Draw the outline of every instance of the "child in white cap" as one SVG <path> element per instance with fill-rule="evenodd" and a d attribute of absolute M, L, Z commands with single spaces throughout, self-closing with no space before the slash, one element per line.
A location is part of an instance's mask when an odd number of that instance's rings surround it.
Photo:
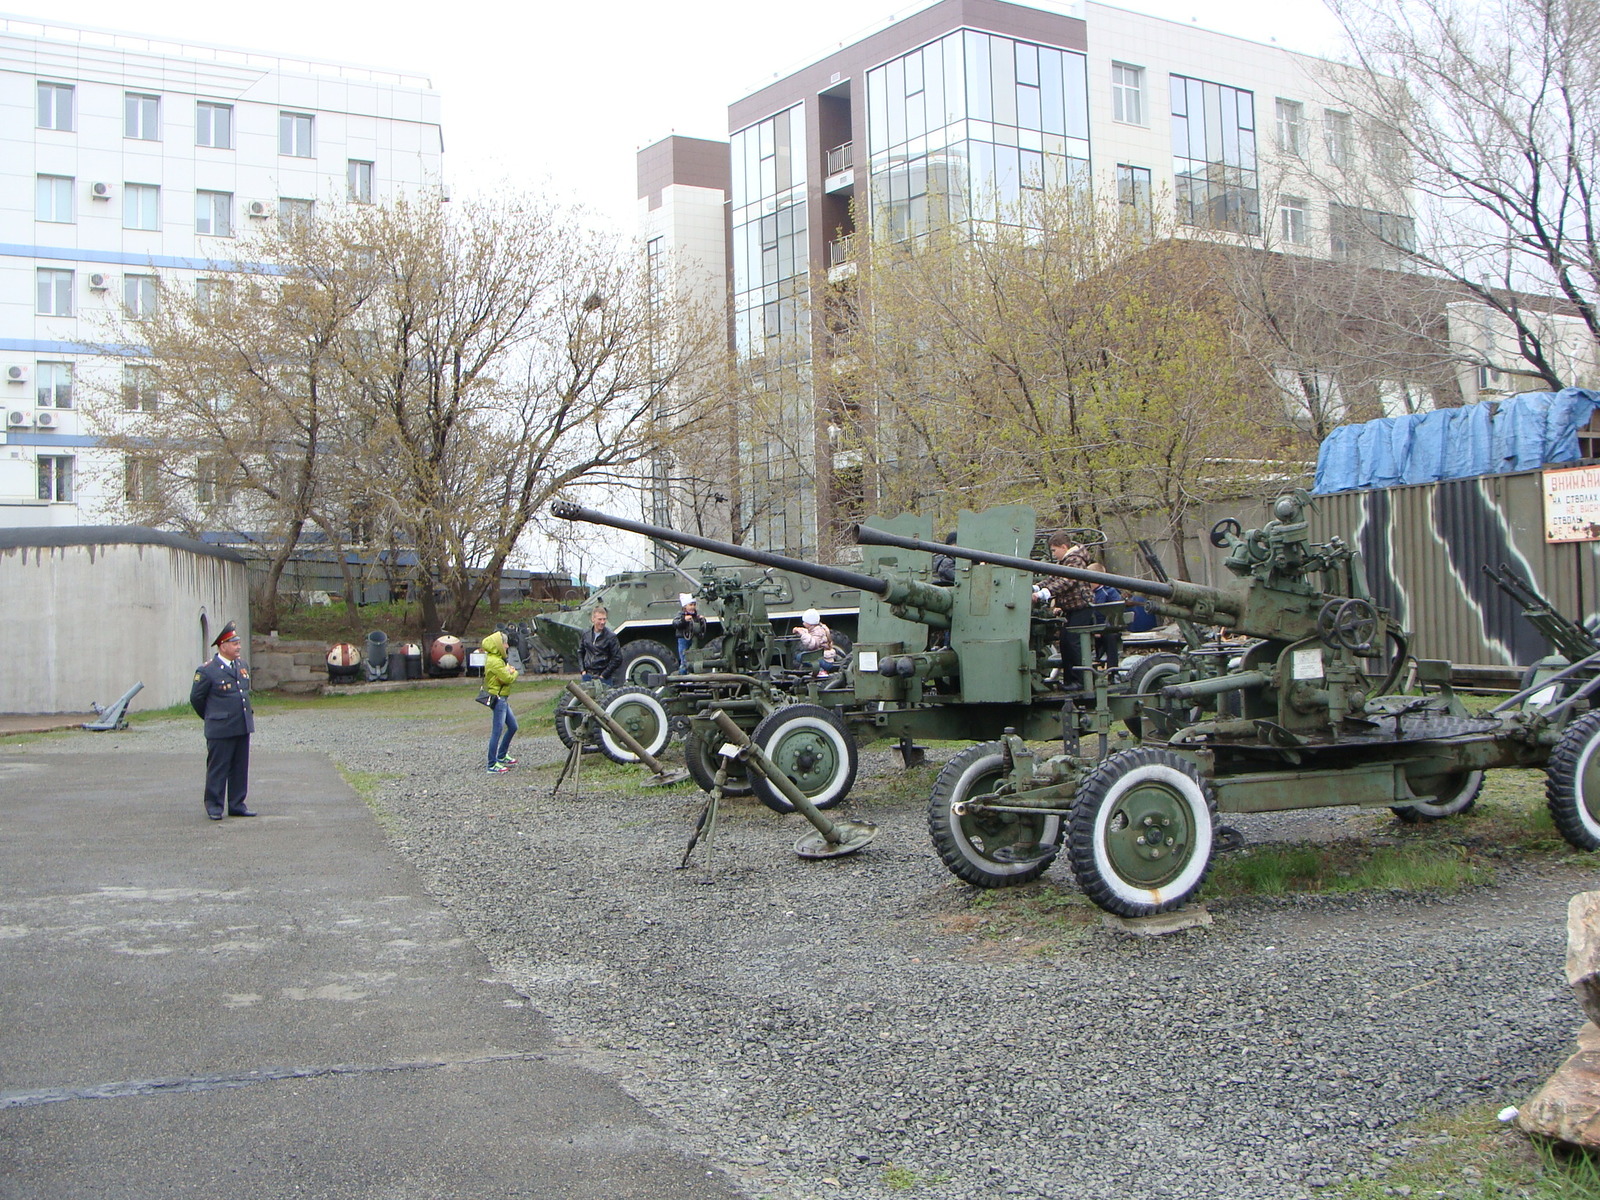
<path fill-rule="evenodd" d="M 678 658 L 679 674 L 687 674 L 687 651 L 704 637 L 706 620 L 698 614 L 696 600 L 692 594 L 679 593 L 680 610 L 674 622 Z"/>

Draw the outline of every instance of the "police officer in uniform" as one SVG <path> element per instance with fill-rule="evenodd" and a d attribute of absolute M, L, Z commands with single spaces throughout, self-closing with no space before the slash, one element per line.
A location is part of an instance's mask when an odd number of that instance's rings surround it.
<path fill-rule="evenodd" d="M 250 737 L 254 729 L 248 666 L 240 659 L 241 641 L 233 621 L 225 625 L 214 643 L 219 653 L 196 670 L 191 691 L 191 707 L 204 720 L 207 743 L 207 763 L 204 801 L 207 814 L 211 820 L 221 820 L 224 814 L 250 818 L 257 814 L 246 806 Z"/>

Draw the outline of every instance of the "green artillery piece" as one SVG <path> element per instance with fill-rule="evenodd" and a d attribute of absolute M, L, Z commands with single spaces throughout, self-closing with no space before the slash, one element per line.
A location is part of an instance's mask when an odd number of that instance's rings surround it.
<path fill-rule="evenodd" d="M 723 710 L 819 809 L 843 801 L 855 780 L 857 741 L 897 737 L 908 764 L 916 759 L 915 738 L 968 739 L 1019 730 L 1035 741 L 1097 731 L 1105 741 L 1114 721 L 1105 682 L 1074 700 L 1048 670 L 1060 623 L 1033 605 L 1034 564 L 1022 557 L 1036 542 L 1033 510 L 1014 505 L 961 516 L 959 530 L 965 543 L 1013 557 L 1020 566 L 974 565 L 958 571 L 952 587 L 929 583 L 931 556 L 924 551 L 870 546 L 863 554 L 867 572 L 815 564 L 562 504 L 551 509 L 556 516 L 606 525 L 750 561 L 774 569 L 860 593 L 859 634 L 848 669 L 832 675 L 790 669 L 778 654 L 760 672 L 730 661 L 725 637 L 722 664 L 747 668 L 668 677 L 655 694 L 669 712 L 688 711 L 694 728 L 685 743 L 686 764 L 704 789 L 711 790 L 724 743 L 710 715 Z M 793 808 L 784 794 L 759 775 L 741 775 L 737 781 L 779 812 Z M 931 530 L 927 520 L 904 515 L 879 523 L 885 528 L 925 538 Z"/>
<path fill-rule="evenodd" d="M 1402 819 L 1432 820 L 1462 812 L 1474 802 L 1487 768 L 1546 767 L 1549 807 L 1564 837 L 1580 850 L 1600 849 L 1600 714 L 1589 710 L 1600 683 L 1600 652 L 1594 652 L 1536 682 L 1489 713 L 1471 717 L 1450 688 L 1450 664 L 1411 658 L 1408 635 L 1366 593 L 1357 556 L 1338 540 L 1312 545 L 1301 515 L 1310 498 L 1297 491 L 1277 498 L 1267 525 L 1247 532 L 1230 520 L 1212 529 L 1212 543 L 1229 551 L 1224 566 L 1243 581 L 1235 590 L 1122 579 L 1050 564 L 1028 564 L 1032 570 L 1142 592 L 1159 615 L 1221 627 L 1254 640 L 1234 664 L 1193 654 L 1156 696 L 1121 697 L 1113 706 L 1139 720 L 1143 742 L 1094 762 L 1070 754 L 1039 761 L 1016 731 L 961 752 L 944 767 L 930 797 L 929 827 L 942 860 L 961 879 L 988 888 L 1020 884 L 1040 876 L 1065 846 L 1078 884 L 1103 909 L 1126 916 L 1146 916 L 1183 905 L 1202 885 L 1216 844 L 1217 813 L 1278 811 L 1336 805 L 1392 808 Z M 983 550 L 947 545 L 942 551 L 980 566 L 1004 569 L 1021 564 Z M 928 551 L 934 544 L 860 527 L 862 542 Z M 1412 675 L 1422 693 L 1402 694 L 1398 681 Z M 1550 703 L 1524 703 L 1550 686 Z"/>

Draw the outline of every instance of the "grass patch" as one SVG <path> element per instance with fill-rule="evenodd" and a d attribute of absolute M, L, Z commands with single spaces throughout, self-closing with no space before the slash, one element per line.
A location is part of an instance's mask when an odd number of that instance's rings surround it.
<path fill-rule="evenodd" d="M 1421 1142 L 1401 1158 L 1388 1163 L 1374 1178 L 1336 1184 L 1318 1194 L 1331 1200 L 1381 1200 L 1392 1195 L 1410 1195 L 1418 1200 L 1430 1200 L 1442 1196 L 1458 1200 L 1498 1200 L 1506 1195 L 1524 1200 L 1600 1200 L 1600 1161 L 1592 1154 L 1531 1139 L 1511 1124 L 1496 1119 L 1497 1105 L 1491 1103 L 1419 1119 L 1405 1128 Z"/>
<path fill-rule="evenodd" d="M 940 923 L 947 933 L 981 938 L 986 953 L 1001 953 L 1014 957 L 1049 956 L 1079 945 L 1100 920 L 1101 912 L 1081 893 L 1045 879 L 1021 887 L 978 891 L 966 912 L 946 916 Z"/>
<path fill-rule="evenodd" d="M 1267 845 L 1217 857 L 1201 893 L 1202 899 L 1257 895 L 1279 896 L 1294 893 L 1333 894 L 1375 891 L 1457 891 L 1493 881 L 1493 867 L 1465 847 L 1443 844 L 1392 846 L 1353 840 L 1321 844 Z"/>
<path fill-rule="evenodd" d="M 886 1187 L 892 1191 L 907 1192 L 912 1191 L 922 1184 L 936 1184 L 948 1181 L 949 1175 L 942 1173 L 922 1176 L 910 1169 L 889 1164 L 884 1167 L 881 1176 Z"/>

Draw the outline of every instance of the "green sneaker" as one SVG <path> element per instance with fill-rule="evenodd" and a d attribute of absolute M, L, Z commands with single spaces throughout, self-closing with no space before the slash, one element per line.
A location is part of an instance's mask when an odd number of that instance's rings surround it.
<path fill-rule="evenodd" d="M 499 759 L 497 765 L 508 768 L 518 766 L 518 760 L 508 755 Z"/>

